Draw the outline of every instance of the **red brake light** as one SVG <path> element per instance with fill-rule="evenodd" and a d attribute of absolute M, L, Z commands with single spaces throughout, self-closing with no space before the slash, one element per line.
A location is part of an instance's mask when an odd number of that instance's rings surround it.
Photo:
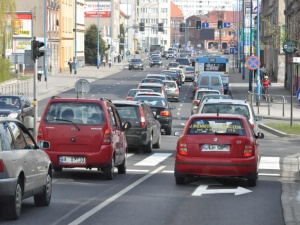
<path fill-rule="evenodd" d="M 177 145 L 177 153 L 180 155 L 188 156 L 186 155 L 188 155 L 188 151 L 187 144 L 185 139 L 179 139 Z"/>
<path fill-rule="evenodd" d="M 251 124 L 252 129 L 254 129 L 255 125 L 254 127 L 254 124 Z"/>
<path fill-rule="evenodd" d="M 39 142 L 41 140 L 45 140 L 43 133 L 43 131 L 41 127 L 39 127 L 37 137 L 37 142 Z"/>
<path fill-rule="evenodd" d="M 249 157 L 253 156 L 254 152 L 253 143 L 249 142 L 251 141 L 246 141 L 244 149 L 243 157 Z"/>
<path fill-rule="evenodd" d="M 179 89 L 175 89 L 175 93 L 179 93 Z"/>
<path fill-rule="evenodd" d="M 193 105 L 197 105 L 198 106 L 200 102 L 199 100 L 194 100 L 193 103 Z"/>
<path fill-rule="evenodd" d="M 111 143 L 111 133 L 110 129 L 106 129 L 106 130 L 104 134 L 103 144 L 106 144 L 107 145 Z"/>
<path fill-rule="evenodd" d="M 4 172 L 4 164 L 2 159 L 0 159 L 0 172 Z"/>
<path fill-rule="evenodd" d="M 169 117 L 170 116 L 170 112 L 168 111 L 161 111 L 160 114 L 160 116 L 164 116 Z"/>
<path fill-rule="evenodd" d="M 141 107 L 139 107 L 140 117 L 141 115 L 141 120 L 140 124 L 141 128 L 144 128 L 146 124 L 145 116 L 144 115 L 143 111 Z"/>

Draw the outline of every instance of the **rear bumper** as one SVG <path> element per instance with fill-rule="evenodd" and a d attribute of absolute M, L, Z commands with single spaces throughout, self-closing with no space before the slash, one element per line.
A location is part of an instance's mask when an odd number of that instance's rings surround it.
<path fill-rule="evenodd" d="M 158 118 L 156 119 L 160 122 L 161 126 L 161 129 L 171 128 L 169 127 L 172 126 L 172 119 L 170 118 Z"/>
<path fill-rule="evenodd" d="M 5 202 L 9 201 L 9 199 L 13 196 L 14 196 L 18 179 L 19 178 L 9 178 L 5 179 L 0 179 L 0 202 Z"/>
<path fill-rule="evenodd" d="M 175 165 L 176 169 L 175 174 L 183 176 L 193 175 L 204 176 L 210 176 L 231 177 L 251 177 L 256 176 L 258 166 L 255 157 L 243 158 L 200 158 L 176 155 L 176 160 Z"/>
<path fill-rule="evenodd" d="M 147 132 L 139 132 L 141 133 L 136 132 L 136 134 L 126 134 L 126 138 L 128 146 L 129 147 L 139 147 L 145 145 L 149 142 L 149 138 Z"/>

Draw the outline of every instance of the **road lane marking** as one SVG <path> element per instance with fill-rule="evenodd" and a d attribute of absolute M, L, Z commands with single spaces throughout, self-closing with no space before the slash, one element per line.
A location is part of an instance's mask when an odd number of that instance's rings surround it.
<path fill-rule="evenodd" d="M 166 159 L 167 158 L 173 154 L 167 153 L 156 153 L 152 155 L 139 162 L 134 165 L 137 166 L 155 166 Z"/>
<path fill-rule="evenodd" d="M 266 173 L 258 173 L 259 176 L 280 176 L 280 174 L 276 174 Z"/>
<path fill-rule="evenodd" d="M 145 173 L 150 171 L 148 170 L 142 170 L 130 169 L 125 170 L 128 172 L 138 172 Z"/>
<path fill-rule="evenodd" d="M 109 204 L 114 201 L 118 198 L 125 194 L 132 189 L 155 174 L 159 172 L 165 168 L 165 166 L 162 166 L 141 178 L 130 185 L 111 197 L 92 209 L 76 219 L 72 222 L 68 224 L 71 225 L 76 225 L 81 223 L 96 213 Z M 95 199 L 99 198 L 97 197 L 93 198 Z"/>
<path fill-rule="evenodd" d="M 253 191 L 240 187 L 238 187 L 234 189 L 208 189 L 208 186 L 210 185 L 200 185 L 192 194 L 192 196 L 200 196 L 204 194 L 223 194 L 234 193 L 235 195 L 239 195 L 246 194 L 251 192 Z"/>
<path fill-rule="evenodd" d="M 279 162 L 280 158 L 278 157 L 261 157 L 260 163 L 259 165 L 259 169 L 267 169 L 276 170 L 280 170 L 280 166 Z"/>

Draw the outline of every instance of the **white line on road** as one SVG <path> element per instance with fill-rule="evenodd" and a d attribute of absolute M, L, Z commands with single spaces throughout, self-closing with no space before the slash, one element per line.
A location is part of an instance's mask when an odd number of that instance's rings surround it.
<path fill-rule="evenodd" d="M 169 153 L 156 153 L 152 155 L 139 162 L 134 165 L 137 166 L 155 166 L 159 163 L 166 159 L 167 158 L 172 154 Z"/>
<path fill-rule="evenodd" d="M 261 157 L 260 163 L 259 165 L 259 169 L 265 169 L 280 170 L 280 166 L 279 162 L 280 158 L 278 157 Z"/>
<path fill-rule="evenodd" d="M 280 174 L 276 174 L 266 173 L 258 173 L 259 176 L 278 176 L 279 178 Z"/>
<path fill-rule="evenodd" d="M 155 174 L 159 172 L 165 168 L 165 166 L 162 166 L 141 178 L 127 187 L 122 190 L 108 199 L 84 214 L 69 224 L 70 225 L 76 225 L 81 223 L 96 213 L 109 204 L 114 201 L 118 198 L 125 194 L 132 189 L 141 183 Z"/>

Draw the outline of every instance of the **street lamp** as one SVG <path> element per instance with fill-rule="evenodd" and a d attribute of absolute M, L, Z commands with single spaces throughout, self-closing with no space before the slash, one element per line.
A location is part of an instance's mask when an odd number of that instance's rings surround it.
<path fill-rule="evenodd" d="M 100 53 L 99 55 L 100 49 L 100 0 L 98 0 L 98 20 L 97 29 L 98 27 L 97 31 L 98 29 L 97 38 L 97 69 L 99 69 L 100 65 Z"/>
<path fill-rule="evenodd" d="M 77 0 L 75 0 L 75 29 L 74 27 L 75 35 L 75 40 L 74 55 L 74 74 L 77 74 Z"/>

